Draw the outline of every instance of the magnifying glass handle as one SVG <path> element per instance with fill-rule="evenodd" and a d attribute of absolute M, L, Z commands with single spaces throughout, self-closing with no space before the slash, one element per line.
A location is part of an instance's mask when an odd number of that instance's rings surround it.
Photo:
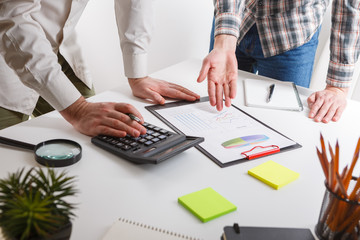
<path fill-rule="evenodd" d="M 17 147 L 24 148 L 22 149 L 34 150 L 35 146 L 35 145 L 19 141 L 3 137 L 0 136 L 0 143 L 3 144 L 12 146 Z"/>

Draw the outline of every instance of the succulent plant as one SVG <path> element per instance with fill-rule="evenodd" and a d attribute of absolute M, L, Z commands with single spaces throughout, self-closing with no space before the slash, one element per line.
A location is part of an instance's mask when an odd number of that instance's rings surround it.
<path fill-rule="evenodd" d="M 32 168 L 26 171 L 24 168 L 14 173 L 9 174 L 7 178 L 0 180 L 0 226 L 4 235 L 8 239 L 42 239 L 47 238 L 60 228 L 69 223 L 74 216 L 73 210 L 75 209 L 75 204 L 69 203 L 64 198 L 76 195 L 77 191 L 74 187 L 74 177 L 67 177 L 65 172 L 56 173 L 53 169 L 44 170 L 40 168 Z"/>

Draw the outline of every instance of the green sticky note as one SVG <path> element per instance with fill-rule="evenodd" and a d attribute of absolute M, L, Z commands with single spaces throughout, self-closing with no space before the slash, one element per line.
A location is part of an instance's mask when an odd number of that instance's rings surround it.
<path fill-rule="evenodd" d="M 299 173 L 293 171 L 273 161 L 268 161 L 253 168 L 249 170 L 248 169 L 248 174 L 262 181 L 267 184 L 276 189 L 278 189 L 297 179 L 299 177 Z"/>
<path fill-rule="evenodd" d="M 222 196 L 211 188 L 210 187 L 199 191 L 188 194 L 178 198 L 178 202 L 182 205 L 197 217 L 203 222 L 206 222 L 218 217 L 224 215 L 237 209 L 237 207 Z"/>

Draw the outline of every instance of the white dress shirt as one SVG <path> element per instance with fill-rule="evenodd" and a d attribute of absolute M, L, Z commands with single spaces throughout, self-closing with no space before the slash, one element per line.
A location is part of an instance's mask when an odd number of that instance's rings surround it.
<path fill-rule="evenodd" d="M 76 101 L 81 95 L 68 79 L 62 71 L 57 59 L 58 50 L 64 56 L 76 74 L 90 88 L 92 84 L 91 78 L 85 64 L 74 34 L 74 28 L 89 0 L 20 0 L 14 1 L 0 0 L 0 107 L 30 115 L 35 107 L 39 94 L 57 110 L 60 111 L 66 108 Z M 147 51 L 153 26 L 153 0 L 115 0 L 115 11 L 124 63 L 125 75 L 129 78 L 145 77 L 147 73 Z"/>

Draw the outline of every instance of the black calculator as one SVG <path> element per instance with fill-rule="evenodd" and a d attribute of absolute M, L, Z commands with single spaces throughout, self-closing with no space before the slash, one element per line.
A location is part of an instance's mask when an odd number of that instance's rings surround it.
<path fill-rule="evenodd" d="M 146 122 L 142 125 L 147 129 L 147 133 L 136 138 L 129 135 L 122 138 L 100 135 L 92 138 L 91 142 L 101 148 L 129 161 L 140 164 L 150 163 L 151 164 L 156 164 L 163 161 L 204 141 L 205 138 L 188 136 L 172 132 L 149 123 Z"/>

